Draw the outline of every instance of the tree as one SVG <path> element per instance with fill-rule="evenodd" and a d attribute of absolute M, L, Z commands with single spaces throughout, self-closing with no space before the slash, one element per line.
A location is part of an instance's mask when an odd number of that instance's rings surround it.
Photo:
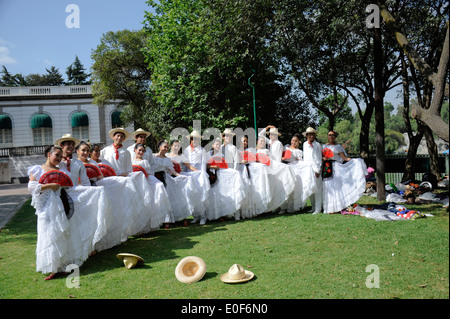
<path fill-rule="evenodd" d="M 67 66 L 66 72 L 68 80 L 67 83 L 69 85 L 86 85 L 91 84 L 89 83 L 91 82 L 86 79 L 90 76 L 90 74 L 86 74 L 85 71 L 86 70 L 79 60 L 78 56 L 76 56 L 74 61 L 68 68 Z"/>
<path fill-rule="evenodd" d="M 47 74 L 43 75 L 44 81 L 44 85 L 51 86 L 59 86 L 64 85 L 64 80 L 58 68 L 51 66 L 50 70 L 46 68 Z"/>
<path fill-rule="evenodd" d="M 8 86 L 12 87 L 13 86 L 17 86 L 17 82 L 15 76 L 10 73 L 9 72 L 5 66 L 3 64 L 2 69 L 1 73 L 2 75 L 0 82 L 2 87 L 3 86 L 8 87 Z"/>
<path fill-rule="evenodd" d="M 112 102 L 117 103 L 123 110 L 121 116 L 125 123 L 133 123 L 139 127 L 150 129 L 154 140 L 162 137 L 160 132 L 162 127 L 158 130 L 157 122 L 152 126 L 147 124 L 151 121 L 149 117 L 155 105 L 151 96 L 147 94 L 150 84 L 151 72 L 148 68 L 145 55 L 143 53 L 147 38 L 144 30 L 133 31 L 127 30 L 122 30 L 115 32 L 110 31 L 103 35 L 97 48 L 92 51 L 91 57 L 94 62 L 92 66 L 92 89 L 94 98 L 93 102 L 98 105 L 105 105 Z"/>
<path fill-rule="evenodd" d="M 306 104 L 291 94 L 291 89 L 280 72 L 280 62 L 268 47 L 268 41 L 273 35 L 273 26 L 270 22 L 273 12 L 271 3 L 259 0 L 250 2 L 239 0 L 230 1 L 179 0 L 175 1 L 150 1 L 150 5 L 154 8 L 154 13 L 148 13 L 146 17 L 146 28 L 149 40 L 145 51 L 152 74 L 152 83 L 149 89 L 159 107 L 154 109 L 156 118 L 166 125 L 170 123 L 172 127 L 191 127 L 193 119 L 200 119 L 203 127 L 214 127 L 221 130 L 227 127 L 253 127 L 252 90 L 248 83 L 250 77 L 256 93 L 256 109 L 258 126 L 264 127 L 268 124 L 279 125 L 299 121 L 298 112 L 291 110 L 296 107 L 305 110 Z M 278 111 L 284 106 L 286 111 L 284 119 Z"/>
<path fill-rule="evenodd" d="M 434 87 L 434 94 L 429 108 L 425 109 L 421 106 L 413 108 L 410 116 L 417 119 L 427 124 L 429 128 L 433 130 L 439 137 L 448 142 L 449 140 L 449 130 L 448 125 L 441 119 L 440 112 L 442 105 L 444 96 L 449 98 L 449 84 L 447 84 L 449 52 L 449 29 L 448 20 L 446 23 L 446 31 L 442 47 L 437 71 L 425 61 L 410 43 L 403 30 L 402 26 L 398 24 L 396 20 L 383 2 L 380 5 L 381 14 L 386 24 L 392 32 L 401 48 L 412 64 Z M 448 12 L 448 2 L 437 1 L 435 5 L 434 10 L 438 16 L 442 15 L 445 17 L 443 13 Z"/>

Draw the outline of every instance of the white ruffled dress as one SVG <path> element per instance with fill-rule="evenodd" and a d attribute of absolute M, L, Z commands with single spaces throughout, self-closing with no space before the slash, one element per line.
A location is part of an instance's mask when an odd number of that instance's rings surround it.
<path fill-rule="evenodd" d="M 166 188 L 172 211 L 172 218 L 169 222 L 176 222 L 187 218 L 193 214 L 195 207 L 199 202 L 199 193 L 192 177 L 183 175 L 179 175 L 174 178 L 170 170 L 174 171 L 174 165 L 171 158 L 165 157 L 165 158 L 154 156 L 154 164 L 153 171 L 157 172 L 161 171 L 165 173 Z"/>
<path fill-rule="evenodd" d="M 164 185 L 164 184 L 155 177 L 153 169 L 150 164 L 146 159 L 140 160 L 135 159 L 132 161 L 133 165 L 137 165 L 143 167 L 146 171 L 148 175 L 146 179 L 148 183 L 152 194 L 153 194 L 152 199 L 153 203 L 152 204 L 154 211 L 158 211 L 160 215 L 164 214 L 165 216 L 164 222 L 166 223 L 173 222 L 174 218 L 172 209 L 168 194 Z M 151 227 L 153 226 L 150 224 L 142 230 L 144 232 L 148 232 L 152 230 Z M 155 157 L 151 154 L 152 158 Z"/>
<path fill-rule="evenodd" d="M 270 192 L 270 199 L 267 204 L 265 212 L 275 211 L 279 208 L 282 208 L 285 203 L 289 198 L 294 191 L 295 185 L 295 177 L 292 171 L 288 165 L 277 161 L 273 157 L 268 149 L 258 149 L 256 153 L 262 153 L 268 155 L 271 159 L 269 166 L 259 163 L 252 163 L 251 166 L 258 165 L 265 165 L 267 168 L 266 174 L 268 175 L 268 185 Z"/>
<path fill-rule="evenodd" d="M 66 267 L 71 264 L 81 266 L 95 248 L 96 244 L 104 237 L 111 225 L 111 204 L 103 187 L 77 186 L 65 189 L 72 201 L 74 213 L 68 220 L 60 197 L 61 188 L 55 191 L 51 190 L 41 190 L 41 185 L 36 181 L 29 181 L 28 188 L 32 196 L 31 206 L 35 207 L 37 218 L 36 271 L 44 273 L 66 272 Z M 38 181 L 45 172 L 40 165 L 35 165 L 28 168 L 28 175 L 33 175 Z M 60 170 L 70 176 L 70 172 L 62 169 Z"/>
<path fill-rule="evenodd" d="M 295 186 L 294 190 L 286 203 L 283 207 L 288 212 L 296 212 L 302 209 L 305 205 L 308 198 L 315 192 L 316 188 L 315 176 L 312 165 L 303 161 L 303 151 L 299 149 L 292 149 L 288 146 L 284 146 L 284 150 L 290 150 L 292 156 L 288 159 L 285 159 L 285 161 L 291 169 L 293 174 L 295 178 Z"/>
<path fill-rule="evenodd" d="M 343 163 L 343 159 L 339 155 L 340 152 L 346 153 L 344 149 L 341 145 L 328 145 L 324 144 L 321 148 L 330 148 L 334 155 L 331 159 L 333 162 L 333 175 L 329 178 L 323 178 L 323 213 L 329 213 L 338 212 L 355 203 L 364 194 L 366 182 L 365 177 L 367 170 L 365 162 L 359 158 L 352 158 L 349 162 Z"/>
<path fill-rule="evenodd" d="M 240 210 L 247 195 L 246 190 L 247 188 L 238 170 L 231 168 L 223 168 L 221 169 L 211 169 L 211 171 L 215 171 L 217 178 L 216 182 L 210 187 L 209 196 L 209 205 L 207 206 L 206 215 L 208 220 L 215 220 L 227 216 L 232 216 Z M 218 156 L 223 157 L 222 153 L 218 153 L 213 155 L 209 152 L 207 154 L 207 161 L 213 156 Z"/>

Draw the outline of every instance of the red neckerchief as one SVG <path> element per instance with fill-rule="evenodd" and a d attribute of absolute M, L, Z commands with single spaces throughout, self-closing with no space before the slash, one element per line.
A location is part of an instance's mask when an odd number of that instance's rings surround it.
<path fill-rule="evenodd" d="M 71 161 L 70 156 L 68 156 L 64 158 L 66 161 L 67 165 L 67 169 L 70 173 L 70 165 Z"/>
<path fill-rule="evenodd" d="M 191 142 L 190 144 L 191 149 L 193 152 L 195 148 L 193 146 Z"/>
<path fill-rule="evenodd" d="M 124 146 L 121 144 L 117 146 L 114 144 L 113 145 L 115 149 L 115 159 L 118 160 L 119 158 L 119 154 L 118 149 Z"/>
<path fill-rule="evenodd" d="M 313 146 L 314 141 L 310 143 L 308 139 L 308 143 L 312 148 Z"/>

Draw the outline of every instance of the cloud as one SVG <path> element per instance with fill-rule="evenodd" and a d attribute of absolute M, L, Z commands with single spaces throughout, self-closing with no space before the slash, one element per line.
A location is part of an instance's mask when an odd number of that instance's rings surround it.
<path fill-rule="evenodd" d="M 0 64 L 13 64 L 17 63 L 17 62 L 14 58 L 10 56 L 10 52 L 9 48 L 5 47 L 0 47 Z"/>
<path fill-rule="evenodd" d="M 10 54 L 10 50 L 8 47 L 9 43 L 0 38 L 0 64 L 13 64 L 17 63 L 16 59 L 13 58 Z"/>

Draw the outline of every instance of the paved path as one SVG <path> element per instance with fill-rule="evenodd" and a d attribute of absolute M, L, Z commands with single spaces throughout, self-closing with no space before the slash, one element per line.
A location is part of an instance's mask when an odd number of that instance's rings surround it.
<path fill-rule="evenodd" d="M 31 196 L 28 192 L 28 184 L 0 184 L 0 230 L 4 227 L 14 215 Z"/>

